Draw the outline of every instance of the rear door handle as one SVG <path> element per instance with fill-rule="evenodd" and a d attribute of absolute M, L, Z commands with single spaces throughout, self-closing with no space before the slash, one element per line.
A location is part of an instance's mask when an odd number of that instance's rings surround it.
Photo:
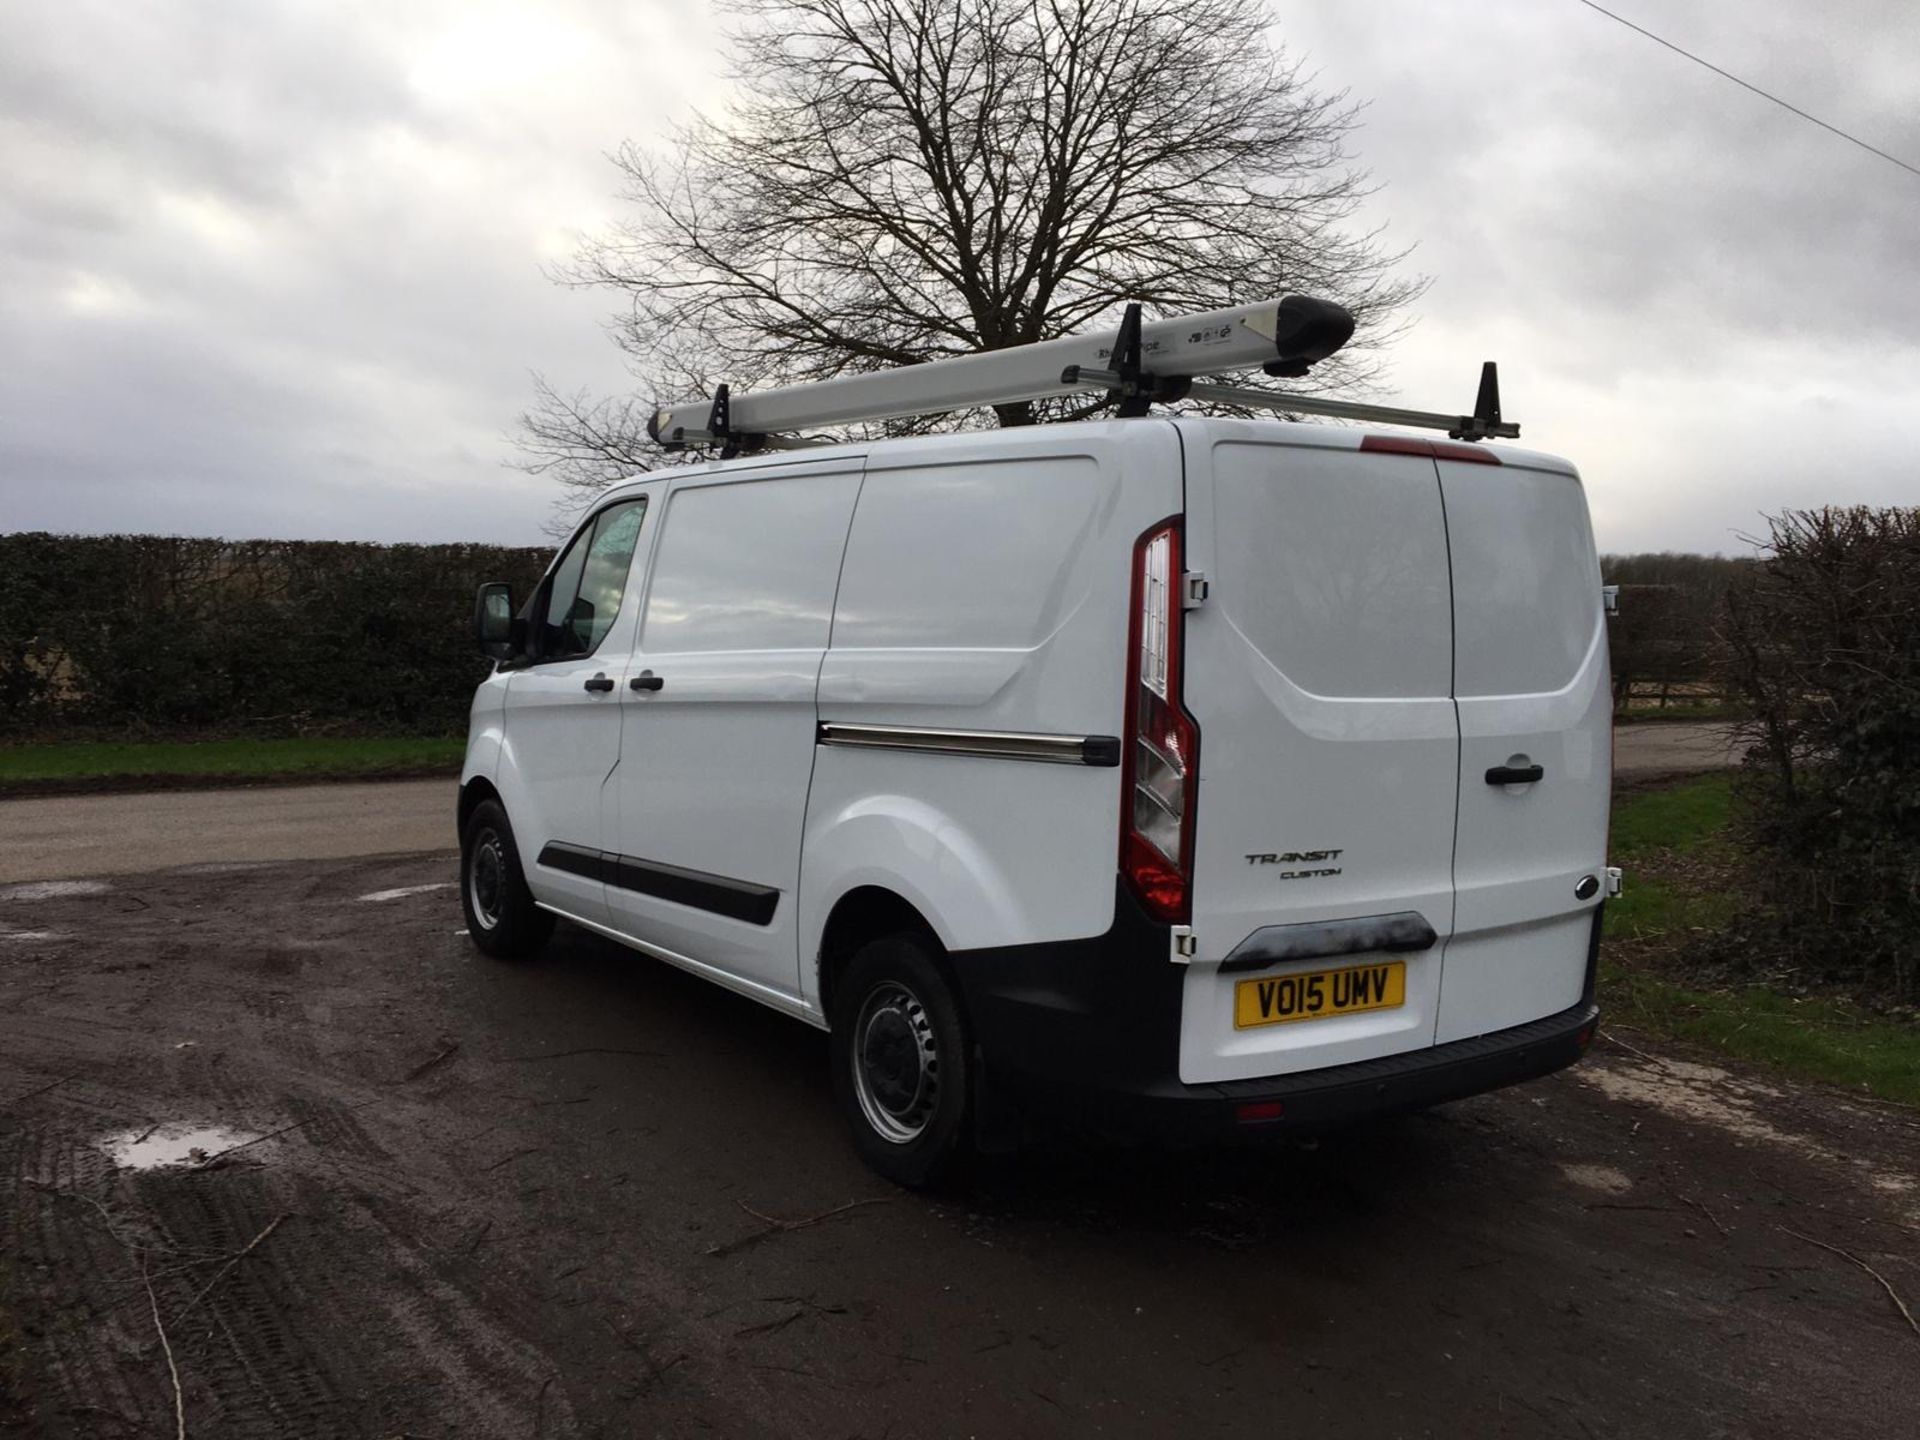
<path fill-rule="evenodd" d="M 1500 766 L 1489 768 L 1485 773 L 1485 782 L 1491 786 L 1501 786 L 1517 784 L 1528 784 L 1540 781 L 1544 775 L 1544 768 L 1537 763 L 1522 767 Z"/>
<path fill-rule="evenodd" d="M 590 692 L 602 693 L 612 691 L 615 687 L 615 681 L 603 674 L 598 674 L 584 682 L 584 689 Z"/>
<path fill-rule="evenodd" d="M 650 670 L 644 670 L 638 675 L 631 677 L 629 681 L 630 688 L 634 691 L 660 691 L 664 685 L 664 678 L 655 674 Z"/>

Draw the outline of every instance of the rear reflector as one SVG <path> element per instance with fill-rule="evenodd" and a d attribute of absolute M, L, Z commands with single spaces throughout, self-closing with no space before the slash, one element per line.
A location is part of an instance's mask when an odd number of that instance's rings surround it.
<path fill-rule="evenodd" d="M 1239 1105 L 1236 1109 L 1236 1121 L 1241 1124 L 1251 1124 L 1270 1123 L 1282 1119 L 1284 1115 L 1284 1106 L 1282 1101 L 1275 1100 L 1259 1102 L 1250 1102 Z"/>
<path fill-rule="evenodd" d="M 1394 435 L 1366 435 L 1359 448 L 1364 452 L 1398 454 L 1461 462 L 1498 465 L 1502 463 L 1497 453 L 1478 445 L 1457 443 Z"/>
<path fill-rule="evenodd" d="M 1577 1048 L 1583 1052 L 1592 1044 L 1597 1028 L 1597 1022 L 1583 1026 L 1576 1034 L 1575 1039 Z"/>

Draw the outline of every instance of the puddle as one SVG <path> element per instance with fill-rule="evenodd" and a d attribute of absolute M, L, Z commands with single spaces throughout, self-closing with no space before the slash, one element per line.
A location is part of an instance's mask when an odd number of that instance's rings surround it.
<path fill-rule="evenodd" d="M 232 1147 L 260 1138 L 257 1134 L 218 1127 L 178 1124 L 132 1130 L 103 1138 L 101 1147 L 117 1167 L 126 1169 L 143 1170 L 197 1165 Z"/>
<path fill-rule="evenodd" d="M 112 887 L 106 882 L 97 880 L 51 880 L 19 883 L 0 887 L 0 901 L 35 901 L 95 895 L 108 893 Z"/>
<path fill-rule="evenodd" d="M 373 892 L 355 897 L 357 903 L 381 903 L 448 888 L 454 888 L 457 882 L 448 881 L 389 889 Z"/>

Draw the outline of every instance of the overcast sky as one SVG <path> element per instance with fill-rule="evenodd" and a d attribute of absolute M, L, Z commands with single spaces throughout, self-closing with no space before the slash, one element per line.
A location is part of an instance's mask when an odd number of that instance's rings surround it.
<path fill-rule="evenodd" d="M 625 375 L 599 324 L 609 298 L 554 288 L 541 269 L 616 214 L 607 150 L 723 100 L 717 28 L 703 3 L 284 0 L 15 0 L 0 44 L 0 528 L 379 539 L 540 541 L 555 486 L 512 469 L 508 435 L 536 369 L 563 388 L 617 389 Z M 1371 102 L 1353 149 L 1382 187 L 1369 211 L 1433 281 L 1381 399 L 1430 409 L 1468 406 L 1481 359 L 1500 360 L 1505 406 L 1530 445 L 1570 455 L 1586 474 L 1602 548 L 1737 550 L 1767 509 L 1821 503 L 1920 503 L 1920 181 L 1566 0 L 1274 0 L 1278 36 L 1333 88 Z M 1894 0 L 1618 0 L 1612 8 L 1877 145 L 1920 165 L 1920 7 Z"/>

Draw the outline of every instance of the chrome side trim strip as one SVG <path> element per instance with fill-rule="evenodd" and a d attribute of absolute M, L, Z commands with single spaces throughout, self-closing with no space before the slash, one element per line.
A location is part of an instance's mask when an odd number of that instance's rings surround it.
<path fill-rule="evenodd" d="M 1121 745 L 1117 737 L 1063 735 L 821 722 L 818 728 L 818 744 L 899 750 L 1080 765 L 1107 768 L 1119 765 Z"/>

